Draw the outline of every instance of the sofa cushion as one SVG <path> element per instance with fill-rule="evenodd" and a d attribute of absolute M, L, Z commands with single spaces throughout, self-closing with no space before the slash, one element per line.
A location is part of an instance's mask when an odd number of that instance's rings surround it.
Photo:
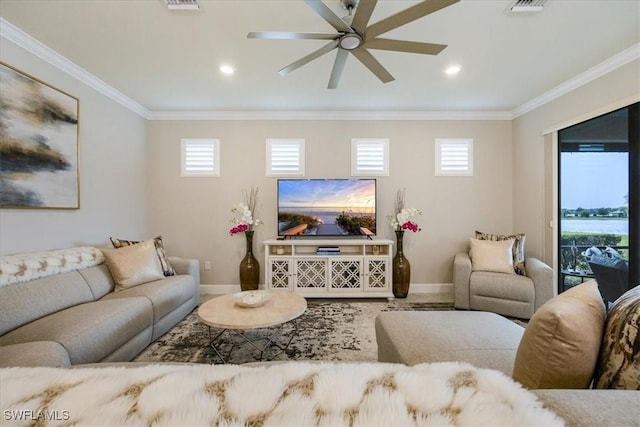
<path fill-rule="evenodd" d="M 102 263 L 104 264 L 77 271 L 84 279 L 88 285 L 94 297 L 94 300 L 98 300 L 110 292 L 113 292 L 115 288 L 115 283 L 106 263 Z"/>
<path fill-rule="evenodd" d="M 530 303 L 534 302 L 535 294 L 533 282 L 530 278 L 525 276 L 513 275 L 506 275 L 501 273 L 485 272 L 474 272 L 470 279 L 470 292 L 472 296 L 477 296 L 492 297 Z"/>
<path fill-rule="evenodd" d="M 99 362 L 120 347 L 138 335 L 143 331 L 148 330 L 148 338 L 146 345 L 150 344 L 152 331 L 153 311 L 149 299 L 132 297 L 112 300 L 103 300 L 78 305 L 56 313 L 43 317 L 0 337 L 0 346 L 38 341 L 53 341 L 62 345 L 66 350 L 72 364 Z"/>
<path fill-rule="evenodd" d="M 591 280 L 575 287 L 547 301 L 532 317 L 525 331 L 517 352 L 513 373 L 513 378 L 528 388 L 533 389 L 549 388 L 560 389 L 588 388 L 591 382 L 599 350 L 604 325 L 605 307 L 595 281 Z"/>
<path fill-rule="evenodd" d="M 514 273 L 512 253 L 512 248 L 514 243 L 514 239 L 499 241 L 487 241 L 470 238 L 470 256 L 472 264 L 472 271 L 486 271 L 511 274 Z"/>
<path fill-rule="evenodd" d="M 158 236 L 153 239 L 158 258 L 162 267 L 165 276 L 171 276 L 176 275 L 176 271 L 172 266 L 166 254 L 162 240 L 162 236 Z M 111 237 L 110 240 L 114 248 L 120 248 L 137 244 L 138 244 L 142 241 L 128 240 Z"/>
<path fill-rule="evenodd" d="M 37 341 L 11 345 L 0 347 L 0 367 L 35 367 L 39 366 L 54 367 L 70 367 L 69 355 L 63 346 L 56 342 L 50 341 Z"/>
<path fill-rule="evenodd" d="M 33 280 L 28 282 L 9 285 L 0 287 L 0 336 L 32 321 L 75 305 L 93 301 L 94 297 L 86 282 L 77 270 L 70 272 Z"/>
<path fill-rule="evenodd" d="M 114 293 L 107 294 L 102 300 L 107 300 L 132 297 L 140 297 L 147 298 L 151 303 L 153 310 L 154 324 L 156 323 L 166 315 L 194 296 L 196 293 L 196 286 L 193 277 L 188 275 L 180 275 L 163 278 L 165 279 L 150 282 Z"/>
<path fill-rule="evenodd" d="M 525 234 L 505 235 L 499 235 L 475 231 L 475 238 L 481 240 L 497 241 L 514 239 L 514 244 L 512 250 L 513 263 L 515 272 L 520 275 L 526 275 L 525 264 L 525 244 L 526 236 Z"/>
<path fill-rule="evenodd" d="M 640 285 L 623 294 L 611 307 L 607 315 L 603 340 L 600 351 L 598 363 L 594 377 L 594 387 L 601 389 L 617 389 L 640 390 Z"/>
<path fill-rule="evenodd" d="M 164 278 L 161 265 L 157 257 L 156 251 L 152 239 L 138 244 L 104 251 L 107 264 L 116 285 L 116 292 L 120 290 L 132 287 L 152 281 Z"/>

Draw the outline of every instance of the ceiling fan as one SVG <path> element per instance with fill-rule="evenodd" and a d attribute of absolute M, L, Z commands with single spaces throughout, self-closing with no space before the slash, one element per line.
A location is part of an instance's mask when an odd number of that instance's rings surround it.
<path fill-rule="evenodd" d="M 374 49 L 433 55 L 439 54 L 448 45 L 389 39 L 377 37 L 387 32 L 458 2 L 460 0 L 425 0 L 398 13 L 373 24 L 368 25 L 371 16 L 378 0 L 340 0 L 341 4 L 350 14 L 344 18 L 340 18 L 320 0 L 304 0 L 315 12 L 336 29 L 338 33 L 276 32 L 251 32 L 246 36 L 251 39 L 322 39 L 331 40 L 328 44 L 279 70 L 279 75 L 285 75 L 337 48 L 337 53 L 328 85 L 329 89 L 336 89 L 347 59 L 350 52 L 385 84 L 395 79 L 368 50 Z"/>

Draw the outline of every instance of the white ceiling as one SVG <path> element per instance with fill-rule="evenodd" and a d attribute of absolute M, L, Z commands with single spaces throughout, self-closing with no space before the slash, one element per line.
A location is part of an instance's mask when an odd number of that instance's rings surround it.
<path fill-rule="evenodd" d="M 338 88 L 334 91 L 326 88 L 336 50 L 283 77 L 278 70 L 325 44 L 324 40 L 250 40 L 245 37 L 251 31 L 335 32 L 330 26 L 301 0 L 201 0 L 198 12 L 170 12 L 162 0 L 1 0 L 0 14 L 3 18 L 150 111 L 341 111 L 345 110 L 382 111 L 511 111 L 630 48 L 636 49 L 640 40 L 640 0 L 548 0 L 542 13 L 510 14 L 504 12 L 512 0 L 465 0 L 385 34 L 389 38 L 448 44 L 448 48 L 437 56 L 379 51 L 371 51 L 397 80 L 385 85 L 350 55 Z M 371 19 L 371 24 L 413 5 L 416 1 L 380 0 Z M 463 70 L 454 77 L 443 74 L 444 68 L 453 63 L 461 64 Z M 237 68 L 235 75 L 225 76 L 217 70 L 225 62 Z M 326 0 L 326 4 L 341 16 L 346 14 L 337 0 Z"/>

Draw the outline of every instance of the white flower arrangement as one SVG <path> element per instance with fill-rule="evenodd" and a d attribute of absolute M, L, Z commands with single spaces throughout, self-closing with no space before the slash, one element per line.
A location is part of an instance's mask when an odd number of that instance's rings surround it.
<path fill-rule="evenodd" d="M 233 235 L 242 232 L 253 231 L 253 227 L 263 224 L 263 222 L 259 219 L 254 219 L 255 208 L 257 200 L 258 188 L 252 186 L 250 191 L 243 190 L 243 196 L 244 202 L 239 203 L 238 205 L 230 210 L 235 214 L 240 214 L 240 218 L 235 217 L 231 219 L 231 223 L 236 225 L 229 230 L 230 234 Z"/>

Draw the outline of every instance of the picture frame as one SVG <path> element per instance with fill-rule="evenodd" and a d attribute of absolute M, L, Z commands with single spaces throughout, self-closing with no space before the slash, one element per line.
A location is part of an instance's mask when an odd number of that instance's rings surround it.
<path fill-rule="evenodd" d="M 0 208 L 35 209 L 80 209 L 79 166 L 79 99 L 36 78 L 20 70 L 0 61 Z"/>

